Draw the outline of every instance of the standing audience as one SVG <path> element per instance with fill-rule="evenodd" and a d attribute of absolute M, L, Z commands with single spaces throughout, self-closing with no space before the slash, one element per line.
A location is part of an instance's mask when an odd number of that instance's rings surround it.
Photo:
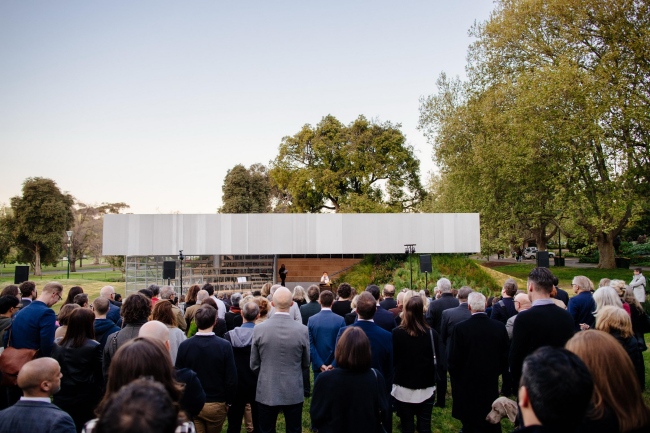
<path fill-rule="evenodd" d="M 68 294 L 65 301 L 62 306 L 62 307 L 67 305 L 70 304 L 74 304 L 75 302 L 74 303 L 75 296 L 79 294 L 84 293 L 82 288 L 79 286 L 73 286 L 68 292 Z"/>
<path fill-rule="evenodd" d="M 161 291 L 161 300 L 154 305 L 149 320 L 158 321 L 169 327 L 169 347 L 172 363 L 175 364 L 179 346 L 187 338 L 183 331 L 177 327 L 178 314 L 175 314 L 172 304 L 164 298 L 165 294 L 165 287 Z"/>
<path fill-rule="evenodd" d="M 231 306 L 229 310 L 225 315 L 225 319 L 227 330 L 229 331 L 237 327 L 241 326 L 243 322 L 242 317 L 240 306 L 240 302 L 242 299 L 242 295 L 239 293 L 233 293 L 230 298 L 231 302 Z"/>
<path fill-rule="evenodd" d="M 386 421 L 392 418 L 388 394 L 384 386 L 384 379 L 380 371 L 372 368 L 371 343 L 362 328 L 350 326 L 344 331 L 336 347 L 336 369 L 324 371 L 315 383 L 314 394 L 311 402 L 310 413 L 313 426 L 320 433 L 359 432 L 373 432 L 390 431 Z"/>
<path fill-rule="evenodd" d="M 169 286 L 163 286 L 160 291 L 160 296 L 161 300 L 164 300 L 169 302 L 171 306 L 171 309 L 176 319 L 176 325 L 173 325 L 178 328 L 184 333 L 187 329 L 187 325 L 185 321 L 183 313 L 179 307 L 174 304 L 176 300 L 176 294 L 173 287 Z"/>
<path fill-rule="evenodd" d="M 279 412 L 283 411 L 285 417 L 287 433 L 297 433 L 302 431 L 302 410 L 304 399 L 304 388 L 302 370 L 310 365 L 308 328 L 295 320 L 290 314 L 292 303 L 292 293 L 283 286 L 273 291 L 273 305 L 276 313 L 263 323 L 254 327 L 250 363 L 250 367 L 258 376 L 256 395 L 258 406 L 259 427 L 262 433 L 274 432 Z"/>
<path fill-rule="evenodd" d="M 512 340 L 513 330 L 515 321 L 519 313 L 527 310 L 531 308 L 532 304 L 527 294 L 525 293 L 519 293 L 514 297 L 515 306 L 517 310 L 518 314 L 513 316 L 509 318 L 506 324 L 506 329 L 508 333 L 509 339 Z"/>
<path fill-rule="evenodd" d="M 574 329 L 576 332 L 582 329 L 589 329 L 595 327 L 595 320 L 594 313 L 596 309 L 596 305 L 591 290 L 591 284 L 589 278 L 582 276 L 573 277 L 572 286 L 576 295 L 570 299 L 567 308 L 568 312 L 572 315 L 574 322 Z"/>
<path fill-rule="evenodd" d="M 390 284 L 385 284 L 383 291 L 383 299 L 380 303 L 380 306 L 386 310 L 390 310 L 397 307 L 397 303 L 395 299 L 394 300 L 395 294 L 395 287 Z"/>
<path fill-rule="evenodd" d="M 19 288 L 21 295 L 21 300 L 22 308 L 26 307 L 31 304 L 32 301 L 36 300 L 38 296 L 38 292 L 36 288 L 36 284 L 32 281 L 26 281 L 20 284 Z"/>
<path fill-rule="evenodd" d="M 509 318 L 517 314 L 514 302 L 514 298 L 518 290 L 517 282 L 513 279 L 507 279 L 504 284 L 501 293 L 502 299 L 494 304 L 490 317 L 495 320 L 499 321 L 505 325 Z"/>
<path fill-rule="evenodd" d="M 101 345 L 96 341 L 94 328 L 95 314 L 88 308 L 78 308 L 73 311 L 69 318 L 69 325 L 65 336 L 56 340 L 52 352 L 52 358 L 59 362 L 62 376 L 60 392 L 54 395 L 53 402 L 73 418 L 77 432 L 81 431 L 86 422 L 94 418 L 93 412 L 102 397 L 103 386 L 102 361 Z"/>
<path fill-rule="evenodd" d="M 325 290 L 320 293 L 320 312 L 310 317 L 308 323 L 308 328 L 310 347 L 310 356 L 315 383 L 321 373 L 331 369 L 334 360 L 336 343 L 336 339 L 341 328 L 345 327 L 345 322 L 342 317 L 334 313 L 331 309 L 333 302 L 334 295 L 331 291 Z"/>
<path fill-rule="evenodd" d="M 66 333 L 69 319 L 73 311 L 80 308 L 79 304 L 74 303 L 63 305 L 60 309 L 57 319 L 59 326 L 56 330 L 54 335 L 55 339 L 64 337 Z"/>
<path fill-rule="evenodd" d="M 634 269 L 634 276 L 629 286 L 633 289 L 634 295 L 638 302 L 642 304 L 646 301 L 646 280 L 642 272 L 643 272 L 641 268 L 638 267 Z"/>
<path fill-rule="evenodd" d="M 113 321 L 118 327 L 122 328 L 122 322 L 121 307 L 119 307 L 112 302 L 115 298 L 116 294 L 115 289 L 111 286 L 104 286 L 100 291 L 100 297 L 105 298 L 110 301 L 109 310 L 107 314 L 107 318 Z"/>
<path fill-rule="evenodd" d="M 303 325 L 308 325 L 309 318 L 314 315 L 321 311 L 321 306 L 318 301 L 320 293 L 320 289 L 317 285 L 313 285 L 308 288 L 307 295 L 310 302 L 300 307 L 300 312 L 302 320 Z"/>
<path fill-rule="evenodd" d="M 110 303 L 108 299 L 99 297 L 93 301 L 93 310 L 95 317 L 94 327 L 95 333 L 95 340 L 101 345 L 102 354 L 109 335 L 117 332 L 121 329 L 111 320 L 106 318 L 109 308 Z"/>
<path fill-rule="evenodd" d="M 346 283 L 341 283 L 337 289 L 338 299 L 332 306 L 332 312 L 342 317 L 344 317 L 352 311 L 351 303 L 354 296 L 350 284 Z"/>

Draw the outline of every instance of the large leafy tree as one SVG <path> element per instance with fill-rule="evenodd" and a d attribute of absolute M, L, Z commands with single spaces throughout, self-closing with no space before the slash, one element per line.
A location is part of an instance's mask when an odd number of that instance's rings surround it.
<path fill-rule="evenodd" d="M 22 197 L 16 196 L 11 199 L 11 213 L 6 219 L 5 223 L 19 254 L 18 261 L 24 263 L 31 263 L 34 269 L 35 276 L 41 276 L 41 264 L 56 264 L 62 251 L 61 242 L 64 236 L 64 232 L 73 226 L 73 206 L 74 200 L 72 196 L 61 191 L 53 180 L 39 177 L 25 179 L 23 184 Z"/>
<path fill-rule="evenodd" d="M 220 213 L 264 213 L 271 211 L 271 196 L 272 190 L 268 171 L 264 165 L 260 164 L 253 164 L 247 170 L 245 166 L 238 164 L 227 172 L 222 189 L 223 193 L 222 200 L 222 206 L 219 210 Z"/>
<path fill-rule="evenodd" d="M 277 157 L 271 164 L 271 177 L 275 183 L 291 200 L 289 208 L 290 212 L 318 212 L 327 209 L 337 212 L 399 212 L 413 210 L 425 195 L 419 176 L 419 162 L 414 155 L 413 148 L 406 144 L 406 138 L 399 129 L 401 125 L 388 122 L 373 122 L 360 115 L 354 122 L 346 126 L 328 114 L 316 126 L 306 125 L 296 135 L 284 137 Z"/>
<path fill-rule="evenodd" d="M 483 150 L 480 140 L 486 134 L 475 129 L 460 129 L 464 137 L 449 126 L 471 124 L 467 119 L 479 119 L 486 123 L 506 117 L 499 139 L 505 144 L 502 153 L 491 153 L 496 167 L 506 166 L 511 168 L 514 161 L 530 170 L 530 163 L 539 162 L 530 177 L 537 182 L 527 188 L 532 197 L 539 197 L 540 230 L 551 214 L 548 210 L 560 208 L 598 244 L 601 267 L 615 267 L 613 241 L 628 223 L 636 218 L 647 195 L 649 169 L 650 89 L 650 4 L 647 0 L 501 0 L 489 20 L 472 29 L 477 41 L 470 49 L 469 78 L 462 97 L 453 109 L 432 111 L 443 114 L 423 124 L 435 133 L 439 129 L 452 133 L 431 136 L 435 146 L 448 147 L 449 141 L 472 143 L 472 150 Z M 493 185 L 506 196 L 500 201 L 504 207 L 514 207 L 527 201 L 521 190 L 515 195 L 507 195 L 508 184 L 500 182 Z M 484 106 L 471 116 L 471 108 L 483 100 L 494 100 L 495 95 L 502 95 L 507 103 Z M 545 171 L 551 180 L 540 176 Z M 547 199 L 539 194 L 545 190 Z"/>

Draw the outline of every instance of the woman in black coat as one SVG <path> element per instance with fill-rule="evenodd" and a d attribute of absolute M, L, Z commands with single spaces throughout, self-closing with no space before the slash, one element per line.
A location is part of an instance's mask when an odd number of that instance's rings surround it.
<path fill-rule="evenodd" d="M 321 373 L 315 382 L 310 411 L 313 427 L 321 433 L 370 432 L 374 433 L 381 430 L 380 423 L 390 409 L 388 396 L 382 374 L 371 367 L 371 357 L 370 342 L 364 331 L 357 327 L 348 327 L 341 337 L 336 347 L 335 357 L 337 368 Z"/>
<path fill-rule="evenodd" d="M 423 299 L 419 296 L 414 296 L 408 300 L 404 308 L 402 320 L 399 327 L 392 330 L 394 368 L 395 372 L 392 394 L 397 402 L 397 414 L 400 418 L 402 433 L 412 433 L 417 429 L 413 418 L 417 418 L 417 428 L 418 433 L 431 432 L 431 417 L 435 394 L 436 376 L 440 374 L 441 364 L 438 358 L 439 350 L 439 337 L 436 331 L 430 328 L 425 321 Z"/>
<path fill-rule="evenodd" d="M 80 308 L 73 311 L 70 317 L 67 331 L 65 336 L 56 340 L 52 350 L 51 357 L 58 361 L 62 375 L 60 391 L 54 395 L 53 402 L 72 417 L 78 432 L 80 432 L 86 422 L 94 418 L 94 411 L 102 397 L 103 391 L 102 355 L 100 344 L 95 340 L 94 325 L 95 315 L 89 308 Z"/>

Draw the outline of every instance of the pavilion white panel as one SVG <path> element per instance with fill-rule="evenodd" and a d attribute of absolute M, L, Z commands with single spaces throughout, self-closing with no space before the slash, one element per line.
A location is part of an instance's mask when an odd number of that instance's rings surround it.
<path fill-rule="evenodd" d="M 229 254 L 246 255 L 269 254 L 340 254 L 403 253 L 405 244 L 417 244 L 416 249 L 419 253 L 471 253 L 480 251 L 480 232 L 479 213 L 440 214 L 415 213 L 411 214 L 236 214 L 166 215 L 105 215 L 104 221 L 103 255 L 145 256 L 176 255 L 180 249 L 187 255 L 210 255 Z"/>

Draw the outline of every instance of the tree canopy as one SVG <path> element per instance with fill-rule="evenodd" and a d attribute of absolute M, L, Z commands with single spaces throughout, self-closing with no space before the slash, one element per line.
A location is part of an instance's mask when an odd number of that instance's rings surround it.
<path fill-rule="evenodd" d="M 263 213 L 271 211 L 271 194 L 272 190 L 269 176 L 267 168 L 260 163 L 251 165 L 249 169 L 240 164 L 227 171 L 222 188 L 223 193 L 222 200 L 222 205 L 218 212 L 223 213 Z"/>
<path fill-rule="evenodd" d="M 534 233 L 539 245 L 544 245 L 548 226 L 558 226 L 557 215 L 562 214 L 574 221 L 599 247 L 601 267 L 614 267 L 613 240 L 627 224 L 638 216 L 647 193 L 650 96 L 650 10 L 648 0 L 501 0 L 489 20 L 474 27 L 472 33 L 477 39 L 470 49 L 467 82 L 451 81 L 441 76 L 438 95 L 422 99 L 420 125 L 433 145 L 444 182 L 439 194 L 455 194 L 454 199 L 438 200 L 453 209 L 460 200 L 482 214 L 483 231 L 487 237 L 511 236 L 511 230 L 522 226 Z"/>
<path fill-rule="evenodd" d="M 327 115 L 314 127 L 307 124 L 297 134 L 283 138 L 277 158 L 271 162 L 271 177 L 280 190 L 290 199 L 290 212 L 318 212 L 327 209 L 337 212 L 400 212 L 413 210 L 425 195 L 419 176 L 419 161 L 414 155 L 412 146 L 406 144 L 406 138 L 400 130 L 401 125 L 388 122 L 374 122 L 360 116 L 346 127 L 333 116 Z"/>
<path fill-rule="evenodd" d="M 11 198 L 11 212 L 6 218 L 4 222 L 18 252 L 18 261 L 22 263 L 32 263 L 36 276 L 41 276 L 41 264 L 50 264 L 54 265 L 58 262 L 62 247 L 62 241 L 65 231 L 70 229 L 73 224 L 73 207 L 74 200 L 72 196 L 61 191 L 53 180 L 39 177 L 25 179 L 23 186 L 23 195 Z"/>

